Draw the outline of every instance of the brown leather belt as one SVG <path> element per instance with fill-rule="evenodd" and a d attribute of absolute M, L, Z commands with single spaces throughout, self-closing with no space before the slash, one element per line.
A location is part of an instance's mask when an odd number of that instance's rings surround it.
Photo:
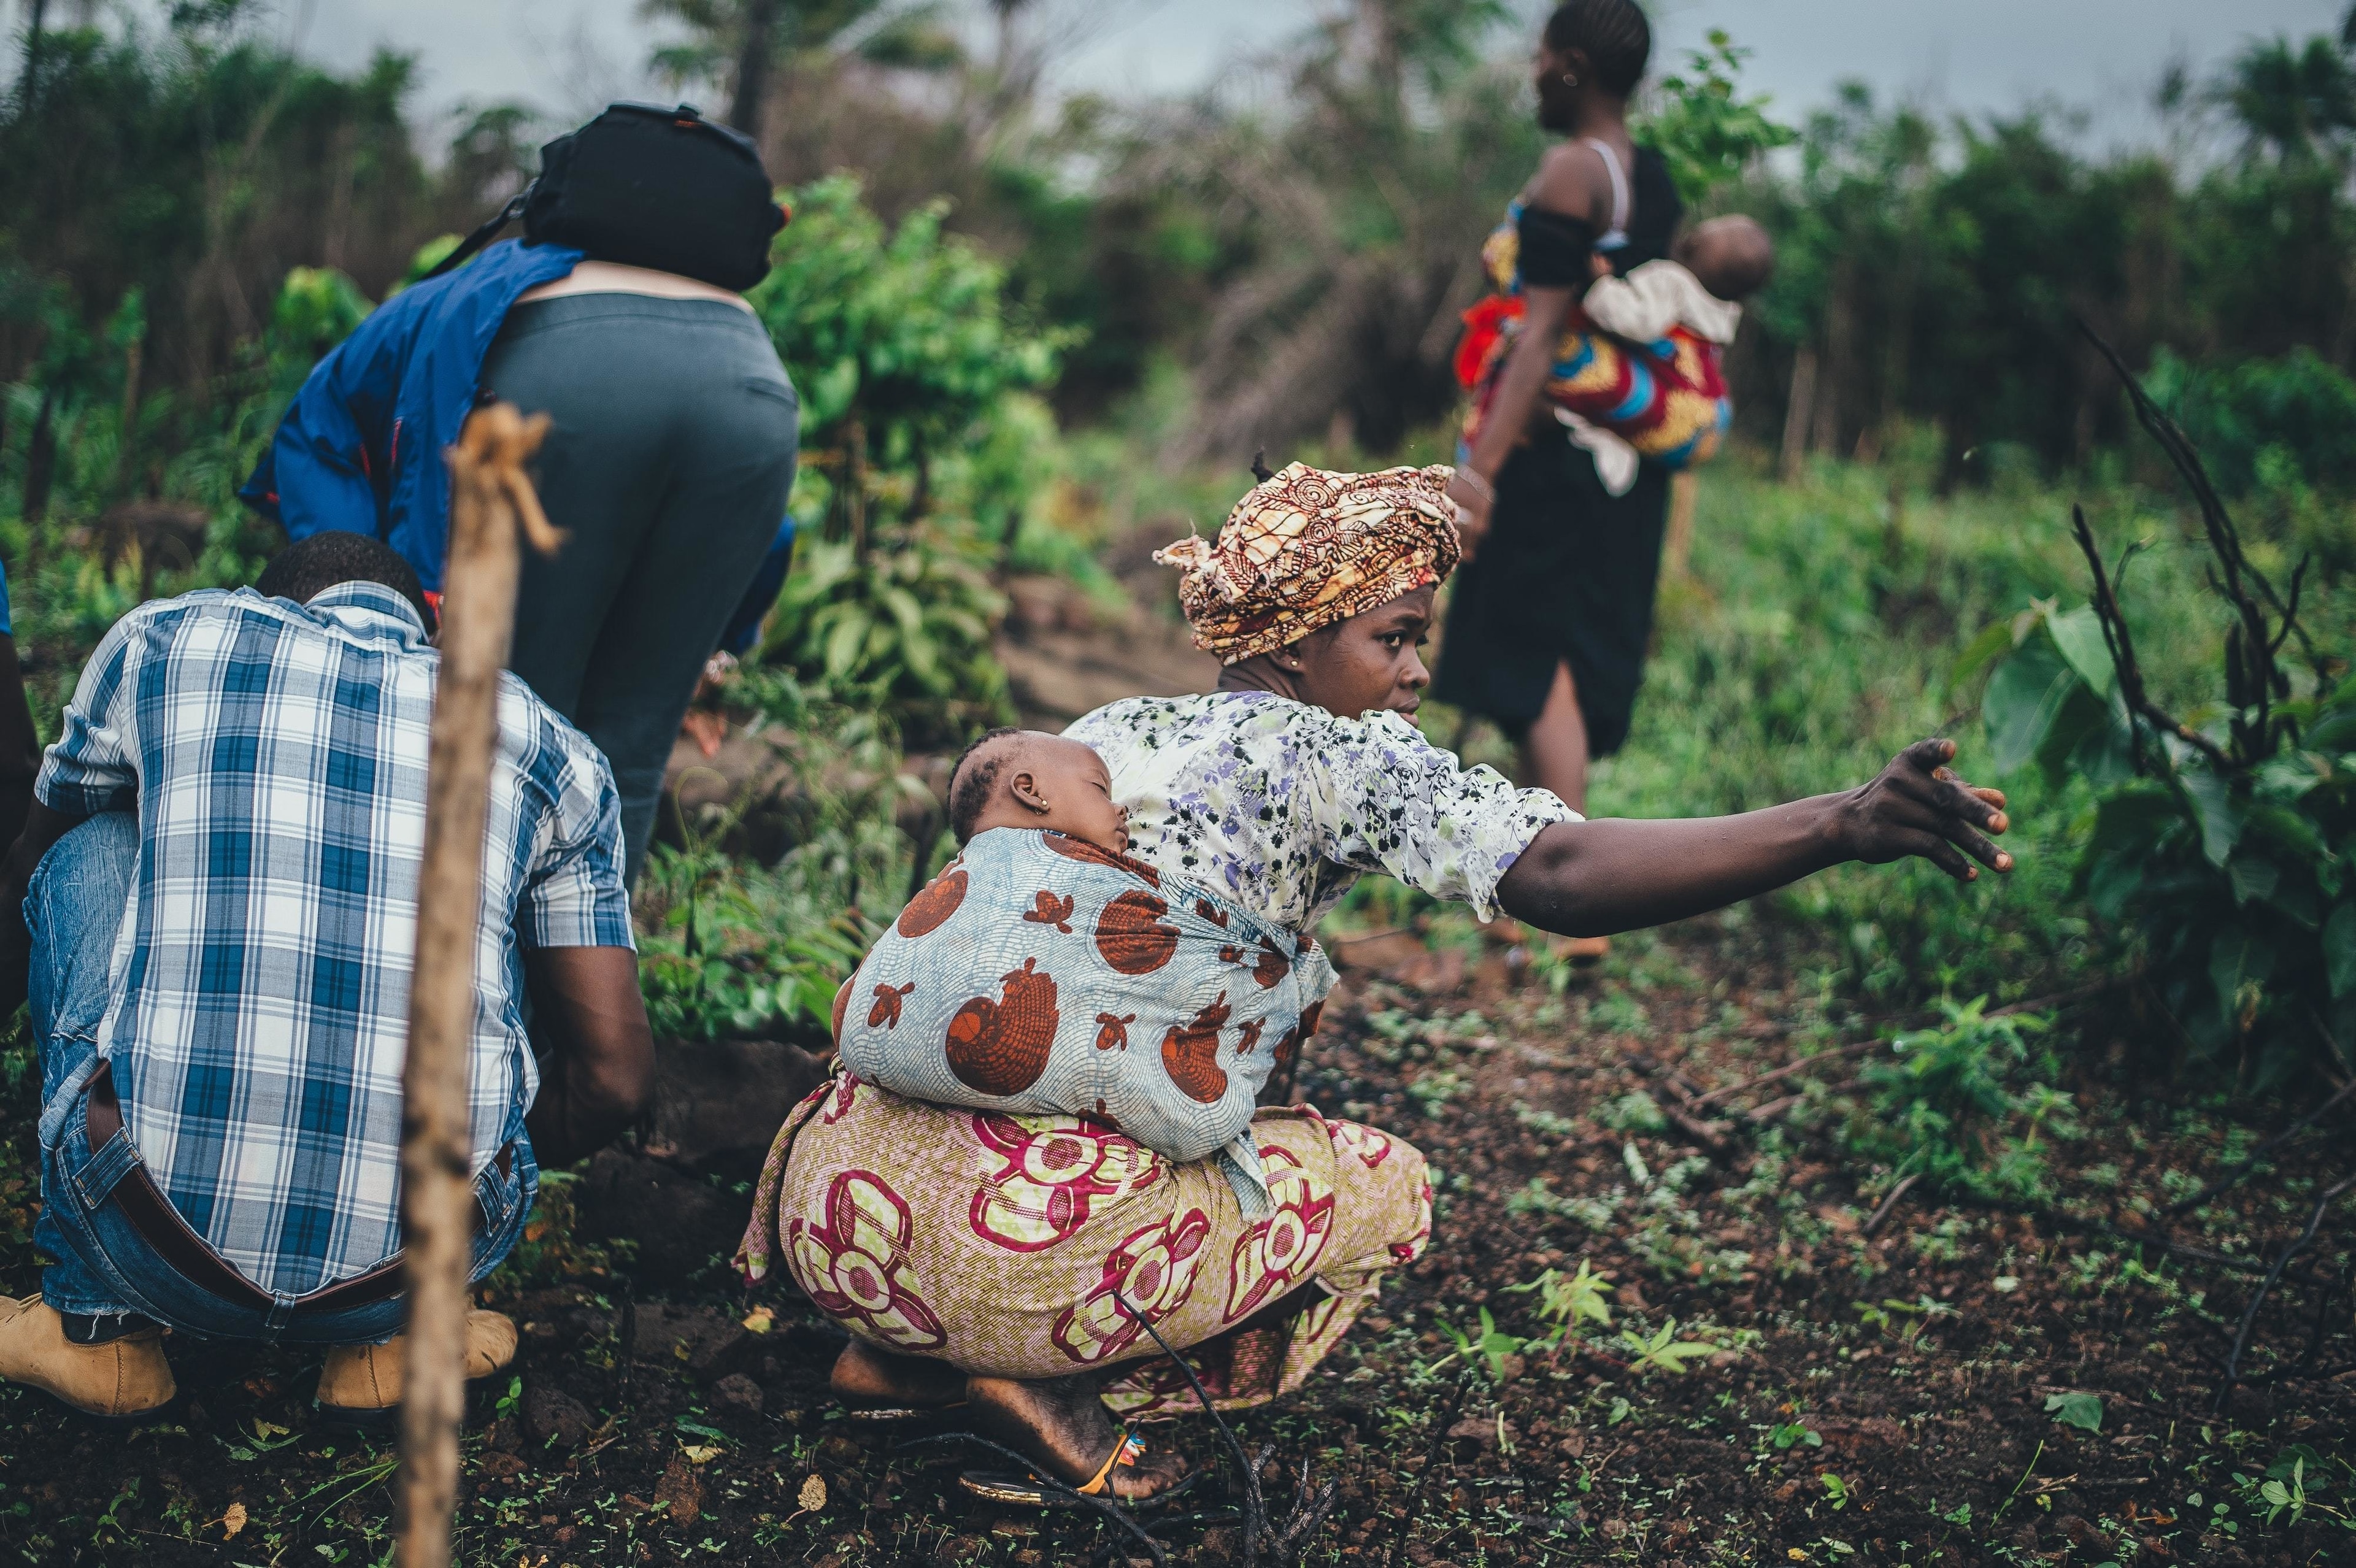
<path fill-rule="evenodd" d="M 275 1298 L 239 1273 L 186 1222 L 155 1184 L 144 1162 L 137 1162 L 116 1182 L 110 1194 L 123 1217 L 161 1258 L 192 1283 L 225 1299 L 257 1310 L 269 1311 L 278 1305 Z M 345 1310 L 376 1304 L 399 1294 L 403 1286 L 403 1254 L 398 1253 L 366 1272 L 294 1299 L 290 1309 L 306 1314 Z M 123 1120 L 109 1064 L 102 1063 L 88 1088 L 86 1135 L 92 1152 L 103 1148 L 122 1129 Z M 510 1168 L 510 1151 L 503 1148 L 498 1159 L 503 1173 Z"/>

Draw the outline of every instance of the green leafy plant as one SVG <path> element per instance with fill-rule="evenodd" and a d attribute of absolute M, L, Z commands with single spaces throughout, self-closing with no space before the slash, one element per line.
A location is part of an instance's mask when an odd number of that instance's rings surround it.
<path fill-rule="evenodd" d="M 1650 1337 L 1633 1332 L 1622 1332 L 1619 1342 L 1631 1352 L 1631 1367 L 1640 1371 L 1660 1371 L 1679 1376 L 1690 1371 L 1694 1363 L 1715 1353 L 1721 1347 L 1699 1340 L 1676 1340 L 1677 1319 L 1671 1317 Z"/>
<path fill-rule="evenodd" d="M 991 632 L 1006 603 L 976 565 L 944 545 L 919 538 L 899 550 L 862 555 L 847 543 L 815 542 L 803 555 L 773 611 L 762 655 L 863 705 L 889 706 L 907 727 L 920 734 L 948 741 L 1011 718 L 1004 671 L 991 651 Z"/>
<path fill-rule="evenodd" d="M 2213 587 L 2226 612 L 2221 697 L 2177 717 L 2148 689 L 2116 592 L 2140 545 L 2107 566 L 2081 511 L 2073 528 L 2093 581 L 2091 603 L 2067 613 L 2041 603 L 2013 623 L 2010 643 L 1984 633 L 1981 645 L 2003 648 L 1981 706 L 2000 768 L 2035 763 L 2052 782 L 2081 778 L 2097 793 L 2075 885 L 2094 912 L 2131 932 L 2149 979 L 2201 1061 L 2235 1057 L 2254 1088 L 2286 1082 L 2310 1060 L 2350 1064 L 2340 1044 L 2356 1026 L 2356 890 L 2345 871 L 2356 846 L 2356 681 L 2343 680 L 2347 659 L 2316 648 L 2297 616 L 2305 562 L 2282 592 L 2250 558 L 2190 440 L 2122 368 L 2140 420 L 2174 463 L 2200 506 Z"/>
<path fill-rule="evenodd" d="M 802 470 L 793 510 L 812 535 L 771 619 L 763 654 L 866 704 L 890 705 L 916 738 L 948 746 L 1012 714 L 991 639 L 1006 606 L 986 574 L 1044 525 L 1036 505 L 1050 487 L 1059 440 L 1051 416 L 1032 393 L 1051 386 L 1072 333 L 1033 325 L 1010 304 L 1004 267 L 942 229 L 945 203 L 926 204 L 890 229 L 864 205 L 857 180 L 838 176 L 793 193 L 797 219 L 777 239 L 771 275 L 749 295 L 802 396 Z"/>
<path fill-rule="evenodd" d="M 1537 1341 L 1551 1349 L 1583 1338 L 1587 1325 L 1609 1329 L 1612 1320 L 1607 1295 L 1612 1276 L 1593 1273 L 1589 1261 L 1581 1258 L 1575 1273 L 1567 1275 L 1550 1266 L 1533 1281 L 1505 1287 L 1512 1294 L 1537 1294 L 1538 1316 L 1555 1325 L 1550 1334 Z"/>
<path fill-rule="evenodd" d="M 789 846 L 769 864 L 744 857 L 734 847 L 750 801 L 705 807 L 680 822 L 684 845 L 655 844 L 633 899 L 639 933 L 641 987 L 657 1033 L 697 1040 L 781 1032 L 824 1044 L 833 994 L 931 865 L 916 859 L 926 848 L 898 824 L 899 809 L 923 788 L 903 771 L 898 732 L 887 716 L 844 701 L 825 687 L 808 687 L 784 668 L 754 668 L 730 682 L 725 699 L 782 767 L 776 795 L 764 804 L 767 828 Z"/>
<path fill-rule="evenodd" d="M 1457 1348 L 1433 1366 L 1437 1367 L 1459 1358 L 1471 1361 L 1478 1356 L 1494 1381 L 1505 1381 L 1507 1358 L 1518 1355 L 1534 1341 L 1498 1330 L 1491 1310 L 1484 1307 L 1479 1309 L 1480 1333 L 1472 1336 L 1447 1321 L 1439 1325 Z"/>
<path fill-rule="evenodd" d="M 1686 69 L 1661 77 L 1653 89 L 1648 111 L 1633 126 L 1638 138 L 1660 152 L 1685 201 L 1698 202 L 1715 189 L 1740 179 L 1763 154 L 1797 141 L 1797 132 L 1768 117 L 1769 96 L 1762 94 L 1746 98 L 1737 95 L 1741 66 L 1753 51 L 1735 47 L 1726 31 L 1714 28 L 1707 37 L 1707 48 L 1688 52 Z"/>
<path fill-rule="evenodd" d="M 1791 1423 L 1777 1424 L 1770 1430 L 1770 1441 L 1778 1451 L 1787 1451 L 1795 1445 L 1804 1445 L 1810 1447 L 1821 1448 L 1825 1443 L 1821 1434 L 1806 1425 L 1804 1422 L 1795 1421 Z"/>
<path fill-rule="evenodd" d="M 2015 1087 L 2025 1075 L 2049 1076 L 2059 1068 L 2050 1052 L 2031 1044 L 2051 1027 L 2047 1019 L 2032 1012 L 1988 1016 L 1985 996 L 1962 1003 L 1942 998 L 1940 1026 L 1903 1033 L 1891 1041 L 1892 1057 L 1869 1063 L 1861 1073 L 1865 1099 L 1843 1131 L 1851 1151 L 1892 1165 L 1896 1176 L 1920 1175 L 1938 1189 L 1990 1197 L 2025 1198 L 2043 1191 L 2048 1178 L 2043 1140 L 2076 1130 L 2069 1100 L 2039 1083 Z"/>

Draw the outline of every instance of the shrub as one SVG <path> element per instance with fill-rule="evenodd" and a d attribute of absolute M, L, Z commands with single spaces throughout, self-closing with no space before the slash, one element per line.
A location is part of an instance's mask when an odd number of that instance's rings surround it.
<path fill-rule="evenodd" d="M 2341 681 L 2348 661 L 2316 647 L 2297 616 L 2304 561 L 2283 593 L 2244 552 L 2235 528 L 2185 432 L 2121 370 L 2140 419 L 2176 464 L 2198 500 L 2213 566 L 2210 581 L 2227 611 L 2220 697 L 2177 718 L 2150 696 L 2115 588 L 2135 549 L 2108 570 L 2082 512 L 2074 528 L 2094 582 L 2091 604 L 2067 613 L 2042 604 L 1990 635 L 2003 658 L 1987 685 L 1982 712 L 2001 761 L 2087 781 L 2098 793 L 2074 887 L 2099 914 L 2126 927 L 2156 991 L 2201 1061 L 2232 1061 L 2248 1087 L 2275 1087 L 2329 1056 L 2347 1071 L 2343 1041 L 2356 1022 L 2356 885 L 2346 873 L 2356 847 L 2356 681 Z"/>
<path fill-rule="evenodd" d="M 750 295 L 803 398 L 802 471 L 792 509 L 819 539 L 805 550 L 773 621 L 764 655 L 866 701 L 894 704 L 916 740 L 948 744 L 1008 716 L 1003 673 L 991 656 L 991 635 L 1004 604 L 982 576 L 991 557 L 1007 558 L 1055 474 L 1055 432 L 1041 404 L 1026 395 L 1052 385 L 1070 334 L 1035 327 L 1007 308 L 1004 270 L 964 240 L 942 234 L 943 204 L 924 206 L 891 230 L 863 204 L 856 179 L 838 176 L 795 192 L 796 220 L 777 239 L 773 272 Z"/>
<path fill-rule="evenodd" d="M 1943 1025 L 1897 1036 L 1890 1059 L 1870 1063 L 1861 1076 L 1868 1104 L 1852 1120 L 1844 1139 L 1853 1151 L 1893 1166 L 1897 1176 L 1920 1175 L 1940 1190 L 2017 1200 L 2038 1196 L 2045 1186 L 2044 1138 L 2075 1132 L 2069 1100 L 2042 1083 L 2058 1066 L 2050 1053 L 2031 1043 L 2050 1027 L 2048 1019 L 2029 1012 L 1988 1017 L 1983 996 L 1966 1003 L 1942 999 Z"/>

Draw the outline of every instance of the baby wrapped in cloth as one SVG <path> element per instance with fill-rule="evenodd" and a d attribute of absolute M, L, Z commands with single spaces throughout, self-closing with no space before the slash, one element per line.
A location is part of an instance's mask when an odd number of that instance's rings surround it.
<path fill-rule="evenodd" d="M 1251 1122 L 1258 1092 L 1311 1033 L 1334 974 L 1321 949 L 1216 895 L 1126 857 L 1125 814 L 1109 798 L 1109 777 L 1096 752 L 1081 743 L 1035 732 L 999 731 L 976 742 L 952 774 L 950 814 L 963 849 L 910 903 L 862 964 L 841 1001 L 836 1041 L 844 1063 L 858 1078 L 910 1099 L 1018 1115 L 1056 1113 L 1093 1117 L 1173 1161 L 1216 1157 L 1247 1218 L 1265 1218 L 1270 1206 Z"/>

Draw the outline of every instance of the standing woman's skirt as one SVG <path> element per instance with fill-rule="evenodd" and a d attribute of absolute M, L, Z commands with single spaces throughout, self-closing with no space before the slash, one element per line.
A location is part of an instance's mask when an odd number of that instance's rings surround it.
<path fill-rule="evenodd" d="M 1454 573 L 1432 698 L 1494 721 L 1516 741 L 1541 712 L 1559 666 L 1569 665 L 1588 731 L 1590 756 L 1601 758 L 1619 750 L 1628 732 L 1650 635 L 1669 496 L 1669 473 L 1644 463 L 1630 493 L 1615 498 L 1604 489 L 1590 454 L 1549 431 L 1516 448 L 1495 479 L 1490 532 L 1477 556 Z"/>
<path fill-rule="evenodd" d="M 1228 1182 L 1213 1161 L 1170 1162 L 1101 1125 L 1071 1116 L 1012 1116 L 945 1108 L 900 1098 L 842 1073 L 789 1116 L 763 1173 L 739 1265 L 757 1280 L 777 1253 L 810 1299 L 858 1338 L 887 1349 L 935 1358 L 969 1373 L 1036 1381 L 1121 1365 L 1103 1397 L 1113 1409 L 1138 1416 L 1177 1415 L 1197 1405 L 1183 1377 L 1132 1313 L 1141 1313 L 1189 1360 L 1223 1409 L 1256 1405 L 1295 1389 L 1377 1292 L 1383 1273 L 1418 1258 L 1430 1233 L 1430 1199 L 1424 1157 L 1402 1139 L 1302 1108 L 1261 1112 L 1254 1124 L 1275 1210 L 1268 1221 L 1245 1221 Z M 1235 1331 L 1261 1309 L 1313 1283 L 1312 1303 L 1283 1323 Z"/>

